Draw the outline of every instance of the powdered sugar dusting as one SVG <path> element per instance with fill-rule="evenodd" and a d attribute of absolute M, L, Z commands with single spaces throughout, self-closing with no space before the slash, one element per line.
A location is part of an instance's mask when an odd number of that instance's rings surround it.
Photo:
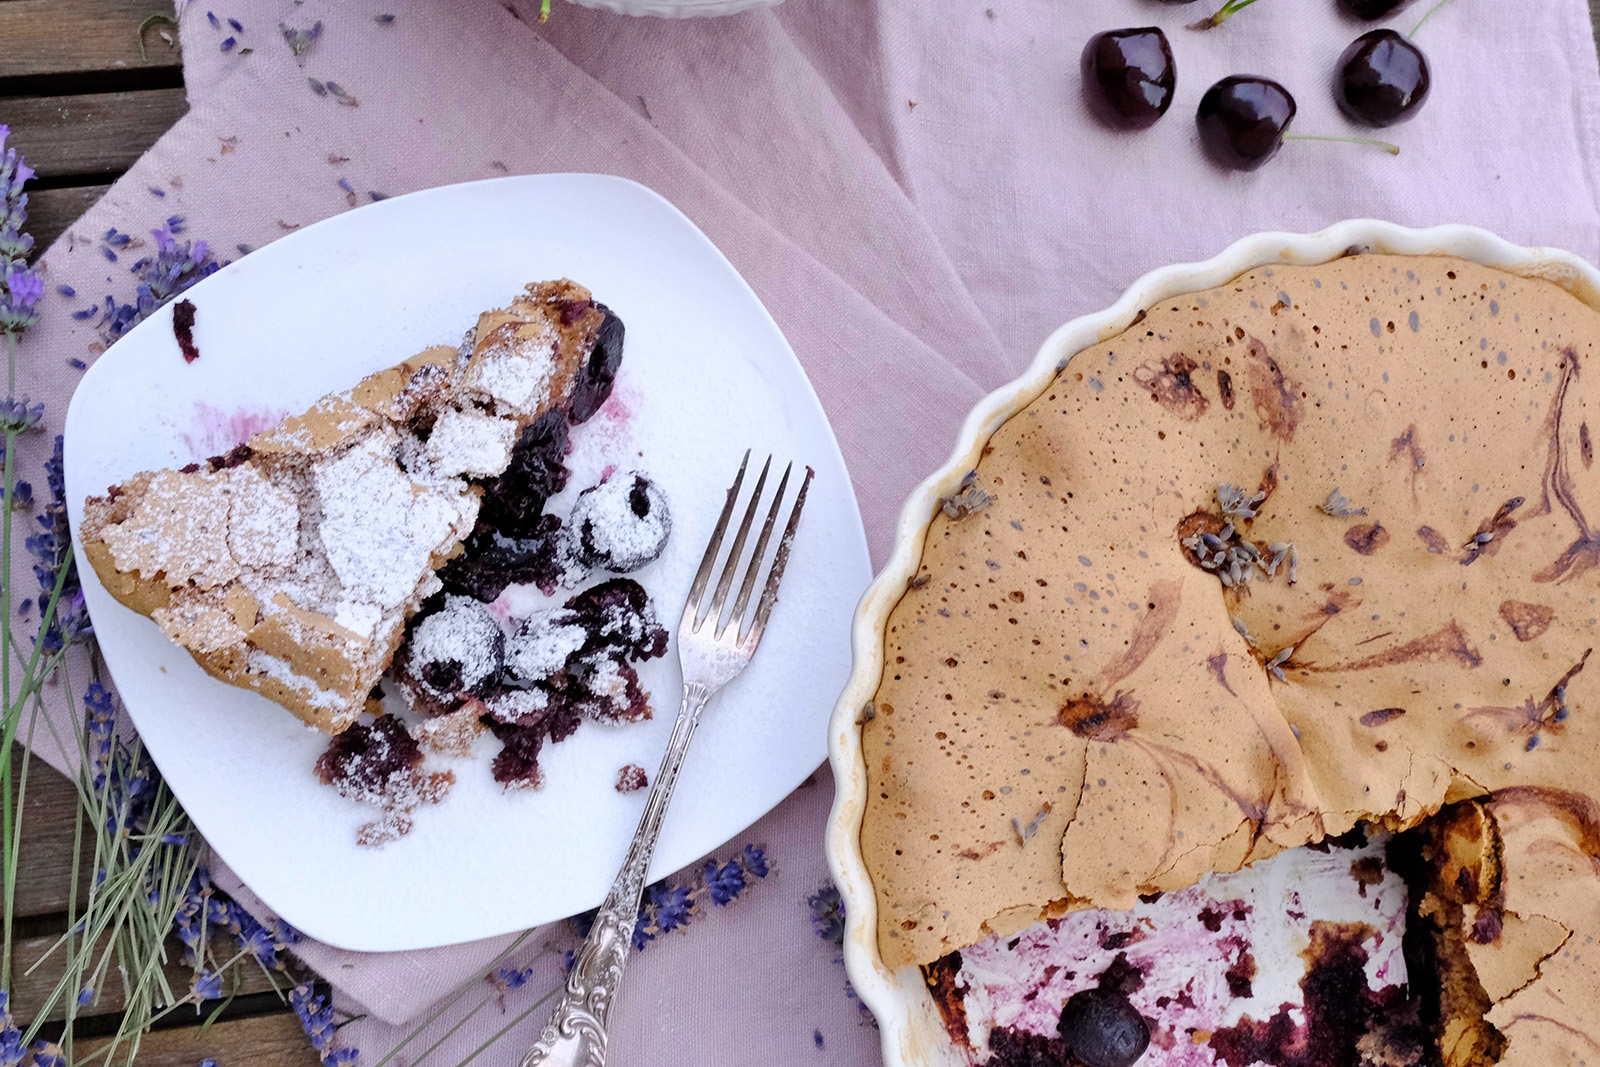
<path fill-rule="evenodd" d="M 587 640 L 587 631 L 573 620 L 571 613 L 562 609 L 546 609 L 531 614 L 520 622 L 506 642 L 506 665 L 516 679 L 525 682 L 541 681 L 564 669 L 569 659 L 583 648 Z"/>
<path fill-rule="evenodd" d="M 428 664 L 453 663 L 458 665 L 459 688 L 464 691 L 477 688 L 500 671 L 503 636 L 498 622 L 482 604 L 468 597 L 447 596 L 444 608 L 424 618 L 411 635 L 411 656 L 407 670 L 413 679 L 424 680 L 424 670 Z"/>
<path fill-rule="evenodd" d="M 409 480 L 392 459 L 399 442 L 398 433 L 386 427 L 341 455 L 314 468 L 313 477 L 322 512 L 321 541 L 332 566 L 351 599 L 366 599 L 384 608 L 400 608 L 416 591 L 418 575 L 430 571 L 431 557 L 468 533 L 476 513 L 476 499 L 465 492 L 449 495 Z"/>
<path fill-rule="evenodd" d="M 598 485 L 584 491 L 574 505 L 570 525 L 578 536 L 584 557 L 595 564 L 623 573 L 634 571 L 656 559 L 664 548 L 672 527 L 671 513 L 664 495 L 648 477 L 638 470 L 608 477 Z"/>

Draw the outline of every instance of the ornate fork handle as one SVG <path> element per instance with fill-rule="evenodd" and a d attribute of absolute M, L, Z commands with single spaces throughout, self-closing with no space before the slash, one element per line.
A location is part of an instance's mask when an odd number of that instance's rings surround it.
<path fill-rule="evenodd" d="M 683 700 L 672 734 L 625 861 L 599 911 L 590 932 L 569 973 L 560 1001 L 533 1048 L 523 1058 L 521 1067 L 605 1067 L 608 1016 L 627 962 L 646 874 L 678 775 L 700 716 L 710 694 L 705 684 L 686 683 Z"/>

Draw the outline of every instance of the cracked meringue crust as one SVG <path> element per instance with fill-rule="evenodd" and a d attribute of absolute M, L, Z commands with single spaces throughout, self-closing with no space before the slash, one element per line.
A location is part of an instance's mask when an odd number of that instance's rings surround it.
<path fill-rule="evenodd" d="M 928 963 L 953 950 L 1078 907 L 1130 908 L 1141 894 L 1172 890 L 1367 822 L 1404 831 L 1448 806 L 1473 813 L 1501 900 L 1455 900 L 1439 912 L 1456 925 L 1440 965 L 1477 987 L 1462 1003 L 1502 1040 L 1445 1050 L 1445 1063 L 1551 1063 L 1600 1054 L 1600 1003 L 1587 945 L 1600 931 L 1600 811 L 1594 800 L 1599 672 L 1584 669 L 1600 638 L 1595 590 L 1600 551 L 1600 471 L 1593 471 L 1600 314 L 1558 286 L 1452 258 L 1362 254 L 1315 266 L 1258 268 L 1216 289 L 1163 301 L 1121 334 L 1075 354 L 1044 393 L 994 432 L 958 506 L 933 515 L 917 577 L 887 621 L 884 675 L 862 733 L 869 789 L 860 842 L 879 900 L 879 949 L 888 967 Z M 1229 587 L 1185 541 L 1203 532 L 1285 562 Z M 1262 497 L 1253 517 L 1224 514 L 1217 488 L 1225 483 Z"/>
<path fill-rule="evenodd" d="M 595 347 L 604 315 L 586 288 L 564 279 L 532 284 L 506 308 L 485 312 L 460 348 L 440 345 L 373 375 L 252 437 L 230 454 L 175 470 L 144 471 L 86 501 L 80 535 L 86 555 L 106 589 L 123 604 L 151 618 L 213 677 L 263 693 L 317 729 L 336 734 L 356 720 L 403 637 L 406 619 L 441 585 L 435 571 L 459 553 L 477 518 L 482 489 L 470 481 L 502 473 L 519 433 L 544 413 L 568 403 L 584 362 Z"/>

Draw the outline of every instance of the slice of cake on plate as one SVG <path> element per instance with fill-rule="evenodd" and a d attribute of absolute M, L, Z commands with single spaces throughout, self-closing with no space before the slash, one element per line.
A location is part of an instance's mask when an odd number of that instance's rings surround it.
<path fill-rule="evenodd" d="M 580 285 L 564 280 L 529 285 L 509 306 L 484 313 L 459 347 L 436 346 L 322 399 L 228 453 L 181 469 L 140 472 L 86 502 L 80 536 L 86 555 L 105 587 L 123 604 L 151 618 L 213 677 L 262 693 L 320 730 L 336 734 L 355 722 L 404 635 L 407 620 L 441 585 L 435 571 L 458 553 L 477 522 L 484 483 L 505 472 L 520 438 L 548 413 L 584 420 L 604 401 L 616 368 L 606 338 L 620 338 L 620 323 Z"/>

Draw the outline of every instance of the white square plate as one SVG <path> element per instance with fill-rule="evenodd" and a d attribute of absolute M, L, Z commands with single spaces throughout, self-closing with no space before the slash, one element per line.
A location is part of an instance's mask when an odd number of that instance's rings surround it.
<path fill-rule="evenodd" d="M 437 188 L 370 205 L 293 233 L 223 269 L 185 294 L 196 305 L 197 362 L 185 364 L 173 336 L 170 305 L 122 338 L 85 374 L 66 417 L 66 485 L 75 530 L 86 498 L 140 470 L 180 465 L 225 451 L 257 429 L 433 344 L 456 344 L 482 310 L 507 304 L 526 282 L 567 276 L 591 288 L 626 324 L 625 354 L 612 400 L 573 434 L 572 479 L 549 509 L 564 515 L 572 497 L 611 465 L 648 471 L 666 491 L 676 522 L 664 557 L 634 575 L 650 592 L 664 623 L 673 623 L 745 448 L 817 471 L 780 599 L 756 659 L 709 707 L 677 788 L 650 877 L 673 871 L 746 828 L 791 791 L 825 758 L 827 714 L 850 669 L 849 617 L 871 574 L 861 521 L 838 446 L 802 368 L 758 298 L 709 240 L 667 201 L 637 183 L 602 175 L 534 175 Z M 675 648 L 640 669 L 657 715 L 650 722 L 616 728 L 586 722 L 570 740 L 543 749 L 544 789 L 507 795 L 489 776 L 497 741 L 484 737 L 470 758 L 429 761 L 454 768 L 458 782 L 442 805 L 420 809 L 410 835 L 379 849 L 355 845 L 356 828 L 376 814 L 317 782 L 311 768 L 328 740 L 261 696 L 210 678 L 147 619 L 115 602 L 84 565 L 82 585 L 108 667 L 146 746 L 207 841 L 271 908 L 317 940 L 364 951 L 412 949 L 476 939 L 556 920 L 599 903 L 631 838 L 645 795 L 615 792 L 617 769 L 631 761 L 655 773 L 681 689 Z"/>

